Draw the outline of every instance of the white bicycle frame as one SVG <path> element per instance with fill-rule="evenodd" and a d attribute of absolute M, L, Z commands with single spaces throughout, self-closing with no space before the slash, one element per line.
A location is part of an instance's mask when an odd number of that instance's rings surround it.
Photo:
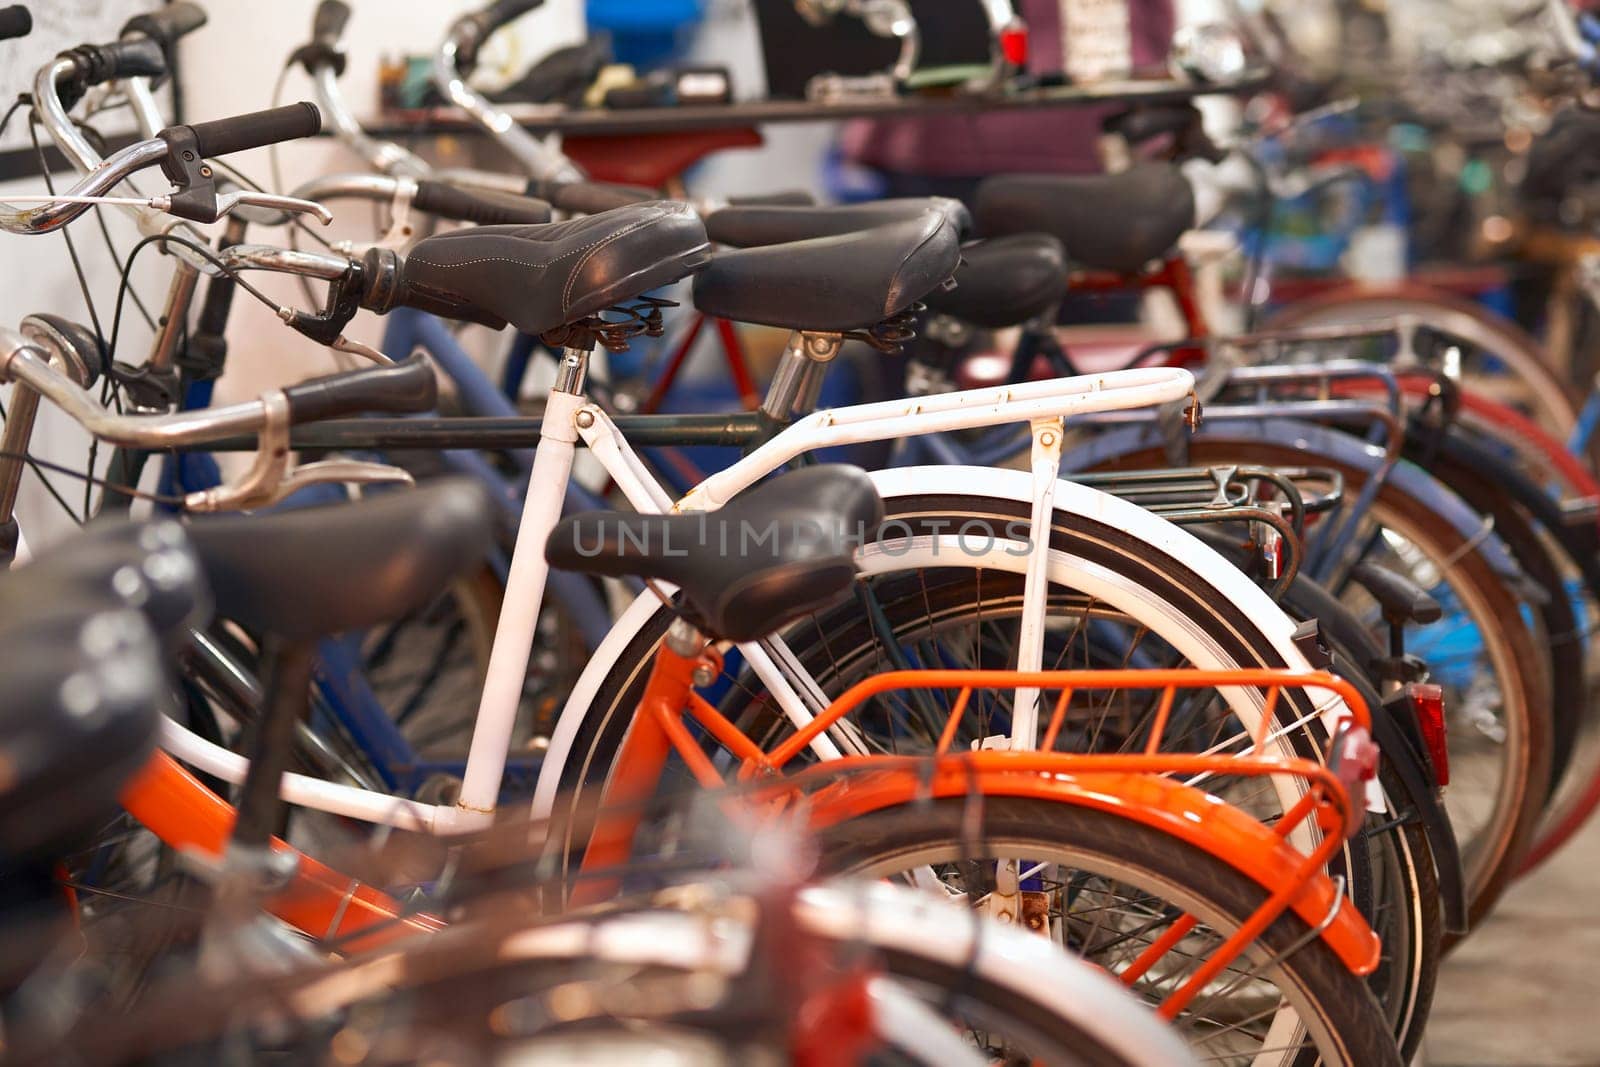
<path fill-rule="evenodd" d="M 580 393 L 587 351 L 566 350 L 561 379 L 549 395 L 458 801 L 454 806 L 427 804 L 297 774 L 286 775 L 282 795 L 289 803 L 401 829 L 445 833 L 480 828 L 492 818 L 498 799 L 548 573 L 543 548 L 560 515 L 578 441 L 583 441 L 634 508 L 643 513 L 714 510 L 796 457 L 821 448 L 1020 423 L 1033 425 L 1033 461 L 1030 466 L 1032 529 L 1047 529 L 1055 504 L 1062 421 L 1071 416 L 1153 406 L 1183 400 L 1193 389 L 1193 376 L 1179 368 L 1138 369 L 851 406 L 816 412 L 799 420 L 736 463 L 703 481 L 676 503 L 650 473 L 613 421 Z M 790 722 L 799 727 L 811 721 L 828 702 L 780 639 L 739 645 L 740 652 Z M 248 761 L 168 719 L 161 744 L 178 759 L 225 780 L 242 782 Z M 1029 556 L 1022 611 L 1024 633 L 1041 632 L 1049 587 L 1044 577 L 1050 539 L 1032 536 L 1022 550 Z M 836 730 L 813 741 L 814 754 L 825 759 L 858 749 L 848 731 Z M 563 759 L 545 760 L 535 797 L 552 797 Z M 1011 741 L 1020 748 L 1034 744 L 1031 718 L 1017 714 Z M 575 694 L 557 720 L 556 735 L 571 738 L 562 721 L 584 712 Z M 921 472 L 935 486 L 952 468 L 933 467 L 892 472 L 899 478 Z M 595 660 L 621 651 L 606 640 Z M 1033 693 L 1022 691 L 1017 705 L 1032 707 Z"/>

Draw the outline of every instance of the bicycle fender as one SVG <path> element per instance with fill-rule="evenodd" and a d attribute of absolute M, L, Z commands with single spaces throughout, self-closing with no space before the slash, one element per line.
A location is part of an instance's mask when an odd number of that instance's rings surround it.
<path fill-rule="evenodd" d="M 1401 796 L 1390 796 L 1398 812 L 1412 811 L 1422 826 L 1432 857 L 1438 879 L 1444 928 L 1450 934 L 1466 934 L 1469 928 L 1467 892 L 1458 842 L 1438 790 L 1433 787 L 1421 757 L 1385 706 L 1370 707 L 1373 736 L 1400 786 Z"/>
<path fill-rule="evenodd" d="M 1291 885 L 1308 858 L 1263 823 L 1209 793 L 1160 775 L 1103 772 L 1073 773 L 1071 755 L 1062 755 L 1060 771 L 1047 774 L 1020 773 L 964 757 L 944 758 L 932 769 L 888 769 L 853 774 L 808 796 L 807 804 L 813 827 L 829 828 L 867 814 L 931 798 L 960 798 L 974 795 L 1024 797 L 1103 811 L 1143 823 L 1205 851 L 1272 893 Z M 1371 975 L 1380 962 L 1380 940 L 1352 901 L 1340 894 L 1331 878 L 1321 871 L 1312 873 L 1288 904 L 1355 974 Z"/>

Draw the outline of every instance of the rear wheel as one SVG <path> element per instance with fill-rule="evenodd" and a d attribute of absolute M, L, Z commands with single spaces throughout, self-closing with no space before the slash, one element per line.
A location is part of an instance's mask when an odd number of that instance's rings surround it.
<path fill-rule="evenodd" d="M 911 872 L 932 867 L 946 888 L 976 906 L 993 890 L 997 863 L 1012 862 L 1049 908 L 1047 933 L 1064 948 L 1117 976 L 1187 913 L 1200 923 L 1131 988 L 1154 1004 L 1179 986 L 1205 955 L 1246 921 L 1267 897 L 1266 890 L 1210 854 L 1142 824 L 1103 812 L 1033 799 L 984 796 L 976 810 L 965 800 L 941 800 L 885 809 L 822 831 L 822 861 L 829 872 L 911 881 Z M 1208 984 L 1174 1023 L 1194 1053 L 1208 1064 L 1401 1064 L 1382 1010 L 1365 985 L 1292 911 L 1276 920 L 1250 949 Z"/>
<path fill-rule="evenodd" d="M 1022 590 L 1021 558 L 998 552 L 978 560 L 937 558 L 928 545 L 936 530 L 985 529 L 1002 534 L 1010 522 L 1027 519 L 1027 504 L 1001 498 L 968 496 L 894 496 L 886 497 L 886 540 L 864 559 L 857 600 L 798 622 L 784 633 L 786 647 L 805 676 L 825 696 L 835 696 L 866 675 L 900 667 L 1014 667 Z M 1044 660 L 1045 668 L 1287 666 L 1264 629 L 1280 611 L 1262 597 L 1226 596 L 1179 558 L 1102 516 L 1058 512 L 1052 536 L 1051 594 Z M 1424 903 L 1416 873 L 1430 859 L 1415 827 L 1406 827 L 1400 842 L 1392 825 L 1371 847 L 1347 850 L 1343 860 L 1357 904 L 1389 933 L 1387 967 L 1374 979 L 1398 1033 L 1413 1041 L 1427 1007 L 1437 956 L 1437 902 Z M 605 780 L 668 619 L 665 610 L 639 632 L 591 703 L 582 736 L 564 764 L 563 795 L 575 810 Z M 852 716 L 876 752 L 926 753 L 939 732 L 933 720 L 945 707 L 885 694 Z M 791 728 L 753 675 L 731 670 L 721 708 L 760 743 L 771 744 Z M 1112 751 L 1127 744 L 1141 715 L 1107 699 L 1105 708 L 1075 708 L 1072 731 L 1063 731 L 1058 749 Z M 1250 736 L 1232 710 L 1214 705 L 1190 707 L 1191 724 L 1168 733 L 1167 751 L 1198 751 Z M 1007 728 L 1010 694 L 975 694 L 967 712 L 974 725 L 957 740 L 958 747 Z M 1262 790 L 1259 781 L 1212 782 L 1231 801 L 1269 820 L 1283 810 L 1281 797 Z M 1312 721 L 1277 738 L 1284 753 L 1316 757 L 1321 724 Z M 1297 713 L 1279 709 L 1289 722 Z"/>
<path fill-rule="evenodd" d="M 1405 574 L 1444 603 L 1447 615 L 1439 622 L 1407 631 L 1407 650 L 1419 653 L 1445 685 L 1452 781 L 1444 799 L 1462 851 L 1472 923 L 1486 915 L 1505 888 L 1532 839 L 1549 788 L 1553 726 L 1548 655 L 1537 645 L 1525 622 L 1525 605 L 1495 568 L 1484 547 L 1494 532 L 1487 526 L 1469 538 L 1420 500 L 1391 483 L 1383 486 L 1351 542 L 1362 547 L 1363 558 Z M 1253 423 L 1214 423 L 1188 443 L 1189 460 L 1202 465 L 1245 463 L 1288 468 L 1312 466 L 1330 468 L 1342 475 L 1346 499 L 1356 498 L 1371 474 L 1305 442 L 1322 430 L 1310 426 L 1295 449 L 1249 434 Z M 1388 640 L 1374 603 L 1353 585 L 1339 592 L 1347 605 L 1368 620 L 1381 643 Z M 1101 466 L 1106 469 L 1143 469 L 1165 460 L 1159 450 L 1128 452 Z"/>

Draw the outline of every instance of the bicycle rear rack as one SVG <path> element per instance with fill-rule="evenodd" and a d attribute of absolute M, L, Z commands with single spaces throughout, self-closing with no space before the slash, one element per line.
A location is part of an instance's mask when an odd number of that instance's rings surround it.
<path fill-rule="evenodd" d="M 1352 969 L 1365 975 L 1378 965 L 1377 937 L 1344 898 L 1344 886 L 1325 873 L 1329 862 L 1363 823 L 1365 790 L 1378 771 L 1367 706 L 1348 682 L 1323 672 L 1276 670 L 1125 669 L 1027 672 L 975 670 L 894 671 L 868 677 L 836 699 L 808 725 L 764 750 L 698 694 L 692 694 L 687 712 L 703 731 L 696 737 L 678 718 L 667 731 L 675 748 L 701 785 L 719 789 L 728 782 L 702 745 L 710 738 L 741 762 L 736 778 L 785 811 L 802 803 L 816 824 L 831 824 L 869 811 L 891 794 L 901 801 L 1011 793 L 1046 796 L 1051 784 L 1070 780 L 1087 792 L 1118 798 L 1102 805 L 1127 817 L 1175 832 L 1260 880 L 1268 898 L 1161 1000 L 1160 1014 L 1173 1019 L 1223 973 L 1278 918 L 1293 907 L 1310 928 L 1306 939 L 1324 936 Z M 785 777 L 781 772 L 819 735 L 865 709 L 870 700 L 898 692 L 944 695 L 945 719 L 929 754 L 846 756 Z M 991 746 L 981 732 L 966 752 L 956 747 L 978 691 L 1013 691 L 1020 686 L 1056 694 L 1039 751 L 1013 751 Z M 1200 692 L 1259 697 L 1259 716 L 1248 734 L 1196 752 L 1167 751 L 1169 730 L 1180 717 L 1179 695 Z M 1074 700 L 1117 691 L 1139 691 L 1149 696 L 1116 752 L 1056 752 L 1074 722 Z M 1288 780 L 1289 788 L 1279 790 L 1282 812 L 1269 822 L 1198 788 L 1202 782 L 1244 778 Z M 1324 715 L 1330 701 L 1342 704 L 1338 724 L 1319 759 L 1288 755 L 1271 743 L 1301 723 Z M 1139 983 L 1200 924 L 1186 913 L 1117 975 L 1127 986 Z M 1292 691 L 1300 693 L 1302 706 L 1290 707 Z M 1261 866 L 1270 852 L 1272 873 Z"/>

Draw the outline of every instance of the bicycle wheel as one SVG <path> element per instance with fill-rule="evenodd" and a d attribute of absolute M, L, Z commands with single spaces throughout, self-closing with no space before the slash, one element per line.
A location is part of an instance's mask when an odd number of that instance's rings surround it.
<path fill-rule="evenodd" d="M 1133 505 L 1113 500 L 1096 516 L 1058 511 L 1051 541 L 1061 563 L 1052 567 L 1051 628 L 1054 636 L 1045 667 L 1212 666 L 1281 666 L 1291 661 L 1265 628 L 1286 617 L 1253 586 L 1221 592 L 1174 555 L 1134 534 Z M 837 694 L 867 674 L 899 666 L 891 650 L 908 648 L 920 663 L 947 666 L 1014 666 L 1014 632 L 1020 607 L 1020 559 L 1001 555 L 988 568 L 943 566 L 927 548 L 928 531 L 966 522 L 998 527 L 1028 513 L 1024 502 L 992 498 L 885 492 L 887 523 L 905 523 L 904 537 L 893 539 L 862 564 L 882 623 L 850 603 L 797 624 L 784 635 L 799 670 L 823 695 Z M 1417 828 L 1400 822 L 1397 841 L 1382 840 L 1343 858 L 1362 912 L 1389 930 L 1391 951 L 1377 981 L 1397 1033 L 1414 1045 L 1425 1017 L 1438 956 L 1438 903 L 1430 856 Z M 562 809 L 589 797 L 606 777 L 668 616 L 663 610 L 652 623 L 641 628 L 604 681 L 563 770 Z M 746 679 L 730 678 L 735 688 L 722 708 L 760 741 L 769 738 L 751 715 L 764 713 L 767 728 L 786 729 L 759 686 Z M 1196 719 L 1193 747 L 1210 747 L 1224 721 Z M 1271 818 L 1277 798 L 1238 794 L 1229 798 Z M 1314 755 L 1318 744 L 1304 730 L 1279 739 L 1300 755 Z M 885 725 L 875 735 L 900 739 L 884 751 L 915 751 L 913 739 Z M 1106 731 L 1098 739 L 1113 748 L 1119 735 Z M 888 718 L 916 708 L 879 708 Z M 1100 496 L 1073 486 L 1085 500 Z M 910 558 L 921 543 L 921 560 Z M 1180 540 L 1189 535 L 1167 527 Z"/>
<path fill-rule="evenodd" d="M 1571 433 L 1577 421 L 1577 408 L 1563 382 L 1549 368 L 1539 342 L 1511 321 L 1485 310 L 1482 306 L 1444 292 L 1422 286 L 1403 284 L 1388 288 L 1343 288 L 1289 306 L 1269 319 L 1266 329 L 1363 324 L 1376 320 L 1410 317 L 1425 331 L 1435 335 L 1442 348 L 1453 348 L 1468 382 L 1531 413 L 1540 425 L 1564 441 Z M 1373 349 L 1372 356 L 1386 361 L 1394 353 L 1384 344 Z"/>
<path fill-rule="evenodd" d="M 1166 666 L 1236 667 L 1306 665 L 1292 642 L 1293 624 L 1264 594 L 1217 555 L 1186 534 L 1130 504 L 1080 486 L 1061 483 L 1050 538 L 1051 613 L 1069 632 L 1084 632 L 1076 624 L 1086 618 L 1119 626 L 1131 640 L 1118 652 L 1131 656 L 1143 645 Z M 880 583 L 921 583 L 932 575 L 943 589 L 969 575 L 971 593 L 929 611 L 931 625 L 948 615 L 1015 619 L 1025 558 L 1010 538 L 1016 524 L 1028 524 L 1027 474 L 1003 470 L 966 470 L 991 484 L 1011 482 L 1019 491 L 1010 496 L 962 492 L 929 494 L 919 490 L 919 471 L 903 469 L 876 475 L 885 498 L 886 518 L 879 540 L 864 549 L 858 560 L 869 593 Z M 672 615 L 664 607 L 652 614 L 606 662 L 608 668 L 591 695 L 568 707 L 554 741 L 535 807 L 559 793 L 563 807 L 581 805 L 605 779 L 632 716 L 657 647 Z M 819 695 L 837 691 L 837 685 L 799 665 L 802 684 Z M 1054 666 L 1077 666 L 1068 652 L 1084 653 L 1080 644 L 1064 643 Z M 878 649 L 877 669 L 894 662 L 888 648 Z M 815 617 L 797 627 L 827 636 Z M 1286 746 L 1306 743 L 1292 731 L 1278 740 Z M 994 602 L 982 585 L 987 574 Z M 829 676 L 841 680 L 846 673 L 834 669 Z M 938 468 L 947 477 L 961 468 Z M 806 646 L 827 650 L 813 638 Z"/>
<path fill-rule="evenodd" d="M 1421 820 L 1414 811 L 1397 823 L 1386 816 L 1370 815 L 1358 838 L 1367 846 L 1372 880 L 1370 903 L 1359 900 L 1363 913 L 1383 943 L 1380 966 L 1367 982 L 1386 1011 L 1404 1059 L 1409 1062 L 1421 1044 L 1432 1005 L 1439 967 L 1443 957 L 1443 924 L 1440 879 L 1435 853 Z M 1382 706 L 1379 691 L 1355 664 L 1371 664 L 1384 654 L 1385 648 L 1372 640 L 1362 621 L 1322 587 L 1299 575 L 1279 600 L 1294 618 L 1319 620 L 1319 640 L 1328 648 L 1332 661 L 1329 669 L 1355 686 L 1372 709 Z M 1380 779 L 1388 796 L 1398 798 L 1405 794 L 1389 758 L 1380 763 Z"/>
<path fill-rule="evenodd" d="M 757 918 L 783 894 L 756 900 L 727 884 L 741 876 L 723 871 L 714 883 L 686 883 L 644 907 L 635 902 L 542 924 L 495 912 L 400 947 L 294 973 L 192 989 L 192 979 L 162 991 L 136 1013 L 101 1019 L 73 1036 L 71 1050 L 87 1062 L 112 1063 L 182 1048 L 197 1053 L 272 1049 L 277 1058 L 325 1059 L 329 1048 L 363 1048 L 366 1063 L 415 1063 L 432 1051 L 440 1062 L 594 1062 L 602 1050 L 607 1061 L 724 1064 L 765 1062 L 775 1044 L 784 1048 L 795 1021 L 774 978 L 796 963 L 760 937 Z M 923 1053 L 956 1038 L 995 1062 L 1088 1067 L 1162 1067 L 1193 1062 L 1169 1028 L 1108 977 L 1024 931 L 971 916 L 918 892 L 879 883 L 844 883 L 802 888 L 792 897 L 793 931 L 781 946 L 843 981 L 869 971 L 868 993 L 881 1005 L 882 981 L 918 1002 L 938 1041 L 909 1041 L 873 1052 L 872 1063 L 941 1063 Z M 17 1064 L 37 1062 L 42 1048 L 23 1034 L 13 1050 Z M 63 1045 L 56 1035 L 43 1054 L 56 1059 Z M 197 993 L 213 1010 L 192 1011 Z"/>
<path fill-rule="evenodd" d="M 1590 714 L 1584 650 L 1573 598 L 1566 592 L 1556 543 L 1540 531 L 1530 508 L 1538 508 L 1543 495 L 1537 486 L 1525 485 L 1505 459 L 1452 433 L 1447 440 L 1414 423 L 1406 446 L 1406 456 L 1426 468 L 1493 523 L 1496 534 L 1512 554 L 1519 568 L 1545 596 L 1531 605 L 1524 615 L 1551 664 L 1552 760 L 1547 802 L 1556 796 L 1573 753 L 1582 722 Z"/>
<path fill-rule="evenodd" d="M 1102 812 L 1022 798 L 984 796 L 976 807 L 964 799 L 919 802 L 854 818 L 820 833 L 822 861 L 827 871 L 879 878 L 910 878 L 908 872 L 933 867 L 947 885 L 974 904 L 989 891 L 996 861 L 1023 863 L 1050 904 L 1050 931 L 1057 944 L 1116 976 L 1188 913 L 1200 922 L 1132 989 L 1157 1001 L 1193 971 L 1193 955 L 1208 951 L 1241 925 L 1268 896 L 1265 890 L 1210 854 L 1139 823 Z M 1291 913 L 1279 917 L 1250 951 L 1218 976 L 1173 1023 L 1202 1062 L 1225 1064 L 1398 1064 L 1402 1062 L 1379 1005 L 1367 988 L 1302 921 Z"/>
<path fill-rule="evenodd" d="M 1439 891 L 1432 853 L 1416 819 L 1373 815 L 1358 841 L 1363 851 L 1343 860 L 1357 906 L 1383 938 L 1381 967 L 1369 980 L 1403 1048 L 1414 1049 L 1421 1039 L 1441 955 Z M 1013 593 L 988 579 L 986 593 L 974 588 L 977 576 L 943 575 L 943 582 L 880 582 L 876 594 L 885 619 L 896 634 L 914 635 L 936 618 L 945 650 L 964 653 L 959 667 L 1004 667 L 1007 643 L 994 638 L 1015 624 L 1017 606 Z M 790 634 L 789 645 L 797 658 L 829 693 L 841 691 L 870 675 L 895 666 L 885 661 L 883 641 L 849 604 Z M 1130 701 L 1108 691 L 1101 699 L 1070 702 L 1067 719 L 1072 736 L 1056 746 L 1070 751 L 1125 751 L 1144 739 L 1130 725 L 1149 720 L 1154 694 Z M 1055 641 L 1046 661 L 1084 668 L 1126 668 L 1131 661 L 1163 667 L 1170 661 L 1151 662 L 1171 652 L 1148 642 L 1129 644 L 1101 641 Z M 919 710 L 914 699 L 872 704 L 855 720 L 877 751 L 906 754 L 917 749 L 903 727 Z M 725 697 L 720 710 L 766 750 L 791 731 L 787 723 L 747 688 Z M 1164 751 L 1210 748 L 1220 724 L 1193 701 L 1176 706 L 1173 721 L 1188 713 L 1195 721 L 1170 735 Z M 1277 814 L 1255 782 L 1211 779 L 1205 788 L 1269 819 Z M 1373 708 L 1381 700 L 1348 664 L 1362 660 L 1344 656 L 1332 634 L 1323 636 L 1335 653 L 1335 672 L 1353 680 Z M 1319 617 L 1298 610 L 1298 602 L 1311 592 L 1310 583 L 1297 580 L 1284 602 L 1295 618 Z M 956 751 L 978 741 L 983 730 L 956 734 Z M 1385 762 L 1381 771 L 1388 796 L 1395 796 L 1391 772 Z M 1073 610 L 1063 597 L 1051 606 L 1058 619 Z M 1095 624 L 1104 639 L 1112 616 L 1106 611 Z M 981 643 L 965 638 L 976 631 L 985 635 Z M 930 751 L 934 741 L 925 738 L 920 751 Z M 921 647 L 904 637 L 906 647 Z"/>
<path fill-rule="evenodd" d="M 1407 647 L 1428 659 L 1429 644 L 1435 645 L 1432 665 L 1446 684 L 1452 784 L 1445 794 L 1446 806 L 1462 848 L 1472 923 L 1485 916 L 1503 891 L 1529 843 L 1549 788 L 1553 724 L 1548 659 L 1524 623 L 1523 605 L 1490 560 L 1485 544 L 1493 535 L 1487 528 L 1469 537 L 1435 512 L 1420 496 L 1392 482 L 1381 487 L 1358 541 L 1369 558 L 1409 575 L 1457 611 L 1432 626 L 1412 628 Z M 1197 464 L 1250 463 L 1265 466 L 1331 468 L 1343 477 L 1347 500 L 1359 493 L 1371 474 L 1359 458 L 1364 448 L 1337 431 L 1293 422 L 1293 448 L 1269 439 L 1257 423 L 1213 421 L 1189 442 L 1189 458 Z M 1125 448 L 1095 464 L 1098 469 L 1139 469 L 1164 462 L 1160 448 Z M 1341 596 L 1376 624 L 1374 607 L 1358 590 L 1341 590 Z M 1458 655 L 1462 641 L 1468 642 L 1469 659 Z"/>

